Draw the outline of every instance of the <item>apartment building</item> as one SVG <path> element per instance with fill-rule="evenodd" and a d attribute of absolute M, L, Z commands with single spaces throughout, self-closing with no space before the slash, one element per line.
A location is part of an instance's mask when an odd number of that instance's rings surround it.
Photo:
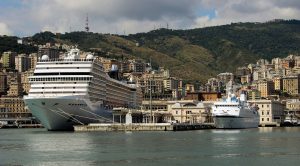
<path fill-rule="evenodd" d="M 9 51 L 7 52 L 3 52 L 1 60 L 2 62 L 2 67 L 4 68 L 13 70 L 15 67 L 15 57 L 18 55 L 16 54 L 18 53 Z"/>
<path fill-rule="evenodd" d="M 30 110 L 26 109 L 25 104 L 22 98 L 18 97 L 1 97 L 0 100 L 0 121 L 6 121 L 10 123 L 18 122 L 25 123 L 32 120 L 32 114 L 28 111 Z"/>
<path fill-rule="evenodd" d="M 254 104 L 258 106 L 259 110 L 258 110 L 260 117 L 260 126 L 280 126 L 284 119 L 284 104 L 280 103 L 282 102 L 271 100 L 251 100 L 247 101 L 251 104 Z"/>
<path fill-rule="evenodd" d="M 274 90 L 279 90 L 277 91 L 283 90 L 283 79 L 280 77 L 275 77 L 273 78 L 274 86 Z"/>
<path fill-rule="evenodd" d="M 261 97 L 265 97 L 264 98 L 268 97 L 268 96 L 273 94 L 274 90 L 274 83 L 273 81 L 265 80 L 261 80 L 263 81 L 259 81 L 258 84 L 258 90 L 260 91 L 261 95 Z"/>
<path fill-rule="evenodd" d="M 283 77 L 283 91 L 286 92 L 291 95 L 297 95 L 299 94 L 300 86 L 300 81 L 299 83 L 300 78 L 299 75 L 295 75 L 293 76 L 289 76 Z"/>

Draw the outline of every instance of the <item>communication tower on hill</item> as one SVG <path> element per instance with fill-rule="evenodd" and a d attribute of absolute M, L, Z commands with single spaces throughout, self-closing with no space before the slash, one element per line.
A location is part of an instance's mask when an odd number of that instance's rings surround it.
<path fill-rule="evenodd" d="M 88 15 L 87 13 L 86 19 L 86 23 L 85 26 L 86 24 L 85 28 L 86 32 L 89 32 L 88 19 Z"/>

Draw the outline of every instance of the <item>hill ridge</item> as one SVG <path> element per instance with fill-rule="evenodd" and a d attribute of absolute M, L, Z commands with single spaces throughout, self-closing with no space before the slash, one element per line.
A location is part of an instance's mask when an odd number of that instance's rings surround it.
<path fill-rule="evenodd" d="M 203 84 L 209 78 L 221 72 L 234 72 L 237 67 L 250 63 L 254 63 L 259 59 L 266 59 L 270 60 L 276 57 L 285 57 L 290 54 L 298 54 L 300 51 L 300 20 L 275 20 L 263 23 L 235 23 L 226 25 L 184 30 L 159 29 L 144 33 L 131 34 L 126 36 L 122 35 L 117 35 L 81 32 L 73 32 L 62 34 L 54 34 L 50 32 L 44 32 L 35 34 L 30 39 L 37 43 L 53 42 L 57 41 L 71 44 L 77 44 L 79 48 L 88 51 L 92 48 L 99 48 L 101 51 L 97 53 L 102 56 L 119 59 L 124 58 L 136 58 L 145 60 L 147 63 L 151 59 L 153 66 L 157 68 L 159 66 L 169 68 L 172 75 L 187 80 L 200 80 Z M 7 47 L 4 48 L 0 43 L 0 51 L 3 52 Z M 3 43 L 3 37 L 0 37 L 0 42 Z"/>

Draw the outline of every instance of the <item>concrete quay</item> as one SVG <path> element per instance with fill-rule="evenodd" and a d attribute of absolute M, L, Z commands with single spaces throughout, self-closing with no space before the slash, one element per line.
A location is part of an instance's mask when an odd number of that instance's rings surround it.
<path fill-rule="evenodd" d="M 215 127 L 216 126 L 212 123 L 207 123 L 203 124 L 174 124 L 173 127 L 173 131 L 178 131 L 193 130 L 197 130 L 210 129 L 214 129 Z"/>
<path fill-rule="evenodd" d="M 139 123 L 123 124 L 117 123 L 107 124 L 93 123 L 95 124 L 82 125 L 78 125 L 74 126 L 74 131 L 176 131 L 193 130 L 210 129 L 214 128 L 214 126 L 210 124 L 181 124 L 161 123 Z"/>
<path fill-rule="evenodd" d="M 117 123 L 107 124 L 93 123 L 95 124 L 81 125 L 74 126 L 74 131 L 172 131 L 173 129 L 172 125 L 169 123 L 141 123 L 123 124 Z"/>
<path fill-rule="evenodd" d="M 0 129 L 4 129 L 15 128 L 42 128 L 44 127 L 40 124 L 8 124 L 4 125 L 0 125 Z"/>

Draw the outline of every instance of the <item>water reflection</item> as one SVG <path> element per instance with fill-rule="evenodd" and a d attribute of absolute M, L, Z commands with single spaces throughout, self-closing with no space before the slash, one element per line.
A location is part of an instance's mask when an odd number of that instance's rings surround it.
<path fill-rule="evenodd" d="M 79 133 L 67 132 L 49 132 L 38 129 L 20 130 L 1 130 L 0 141 L 0 165 L 104 165 L 115 165 L 119 164 L 126 165 L 213 165 L 260 165 L 264 164 L 271 165 L 294 165 L 298 159 L 300 146 L 298 142 L 300 137 L 300 128 L 287 129 L 281 128 L 274 128 L 271 130 L 264 128 L 259 129 L 233 130 L 207 130 L 195 131 L 173 132 L 86 132 Z M 245 160 L 251 160 L 251 162 L 245 162 Z"/>
<path fill-rule="evenodd" d="M 242 132 L 239 130 L 234 130 L 236 129 L 232 130 L 212 130 L 212 133 L 223 134 L 236 134 Z"/>
<path fill-rule="evenodd" d="M 40 152 L 75 152 L 80 151 L 91 148 L 91 144 L 88 135 L 85 133 L 75 133 L 67 132 L 65 133 L 61 132 L 57 133 L 53 132 L 49 132 L 45 131 L 47 133 L 44 133 L 38 134 L 33 137 L 27 137 L 27 145 L 35 151 Z"/>
<path fill-rule="evenodd" d="M 270 127 L 259 127 L 259 132 L 261 133 L 265 133 L 272 132 L 274 128 Z"/>

